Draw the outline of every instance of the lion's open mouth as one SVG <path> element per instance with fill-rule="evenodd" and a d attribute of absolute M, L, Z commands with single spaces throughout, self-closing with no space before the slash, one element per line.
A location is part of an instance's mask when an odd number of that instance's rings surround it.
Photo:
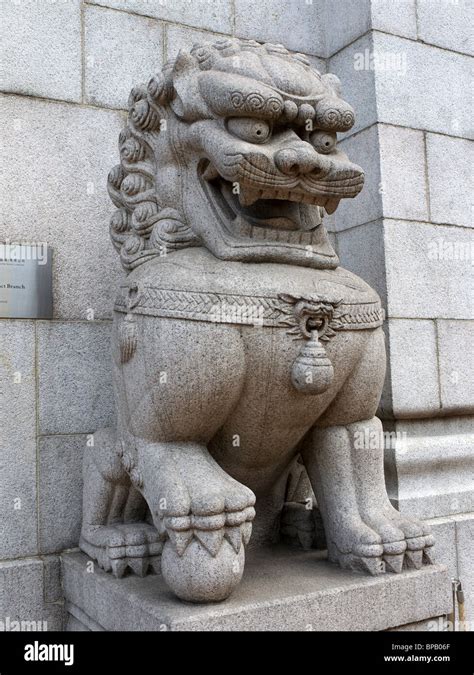
<path fill-rule="evenodd" d="M 233 237 L 239 239 L 275 242 L 304 246 L 311 245 L 315 239 L 315 232 L 322 221 L 323 207 L 327 213 L 333 213 L 344 194 L 338 195 L 338 191 L 346 187 L 341 184 L 327 194 L 322 190 L 318 195 L 301 189 L 295 180 L 295 187 L 279 186 L 261 188 L 250 186 L 243 181 L 238 185 L 224 178 L 208 160 L 202 160 L 198 171 L 200 180 L 208 200 L 229 234 Z"/>

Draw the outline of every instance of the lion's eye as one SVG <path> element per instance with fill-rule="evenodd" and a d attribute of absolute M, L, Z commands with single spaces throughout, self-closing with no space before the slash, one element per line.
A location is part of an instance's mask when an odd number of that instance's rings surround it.
<path fill-rule="evenodd" d="M 230 118 L 227 122 L 227 126 L 230 132 L 241 139 L 248 142 L 255 143 L 264 143 L 269 137 L 271 133 L 271 127 L 266 121 L 253 119 L 254 118 Z"/>
<path fill-rule="evenodd" d="M 314 131 L 310 136 L 310 141 L 314 147 L 319 153 L 326 154 L 332 151 L 335 147 L 337 142 L 337 138 L 336 133 L 331 133 L 320 131 Z"/>

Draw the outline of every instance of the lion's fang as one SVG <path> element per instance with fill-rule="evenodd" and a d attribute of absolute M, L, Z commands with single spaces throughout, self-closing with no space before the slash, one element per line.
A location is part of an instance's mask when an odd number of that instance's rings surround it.
<path fill-rule="evenodd" d="M 340 200 L 339 198 L 333 198 L 327 200 L 324 208 L 325 208 L 326 212 L 330 215 L 335 212 L 339 204 Z"/>

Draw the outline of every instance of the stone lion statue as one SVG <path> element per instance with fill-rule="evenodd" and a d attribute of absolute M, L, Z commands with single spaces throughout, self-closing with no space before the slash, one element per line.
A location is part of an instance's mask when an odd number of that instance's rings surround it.
<path fill-rule="evenodd" d="M 179 598 L 198 603 L 225 599 L 243 577 L 245 548 L 277 542 L 283 529 L 311 545 L 311 519 L 322 518 L 329 560 L 343 567 L 375 574 L 428 564 L 433 540 L 425 525 L 403 516 L 389 502 L 384 483 L 382 426 L 375 416 L 385 374 L 383 312 L 378 296 L 365 282 L 341 267 L 323 226 L 323 216 L 334 212 L 342 198 L 354 198 L 363 187 L 364 172 L 337 147 L 337 135 L 354 125 L 354 111 L 341 97 L 339 80 L 333 74 L 320 75 L 302 54 L 292 54 L 281 45 L 224 39 L 183 50 L 145 85 L 132 89 L 128 122 L 119 139 L 121 162 L 109 173 L 109 193 L 117 209 L 111 219 L 110 234 L 127 274 L 117 293 L 112 343 L 118 427 L 99 431 L 84 463 L 84 510 L 80 547 L 102 567 L 120 577 L 128 569 L 139 575 L 159 570 Z M 296 468 L 307 489 L 297 497 L 287 495 Z"/>

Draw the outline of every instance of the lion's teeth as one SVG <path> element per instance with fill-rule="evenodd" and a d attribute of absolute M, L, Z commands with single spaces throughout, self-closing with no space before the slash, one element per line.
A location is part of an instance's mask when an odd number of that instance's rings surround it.
<path fill-rule="evenodd" d="M 279 238 L 280 232 L 271 228 L 264 228 L 265 232 L 265 239 L 271 241 L 279 241 Z"/>
<path fill-rule="evenodd" d="M 240 235 L 244 237 L 248 237 L 251 236 L 251 226 L 249 223 L 243 222 L 240 226 L 239 231 Z"/>
<path fill-rule="evenodd" d="M 327 200 L 324 208 L 329 215 L 335 212 L 338 206 L 340 199 L 338 198 L 333 198 Z"/>
<path fill-rule="evenodd" d="M 316 228 L 316 230 L 311 231 L 311 239 L 310 244 L 318 246 L 319 232 Z"/>
<path fill-rule="evenodd" d="M 256 202 L 259 198 L 259 192 L 254 190 L 245 189 L 239 193 L 239 201 L 242 206 L 249 206 Z"/>

